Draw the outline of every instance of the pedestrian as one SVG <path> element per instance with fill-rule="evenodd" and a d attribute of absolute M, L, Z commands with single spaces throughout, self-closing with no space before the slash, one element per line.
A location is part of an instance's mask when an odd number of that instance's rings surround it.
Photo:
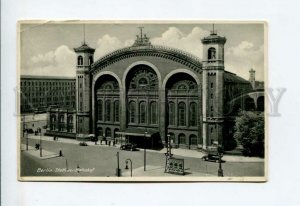
<path fill-rule="evenodd" d="M 55 141 L 55 136 L 53 136 L 53 141 Z"/>
<path fill-rule="evenodd" d="M 60 157 L 63 156 L 62 151 L 61 149 L 59 152 L 59 155 Z"/>

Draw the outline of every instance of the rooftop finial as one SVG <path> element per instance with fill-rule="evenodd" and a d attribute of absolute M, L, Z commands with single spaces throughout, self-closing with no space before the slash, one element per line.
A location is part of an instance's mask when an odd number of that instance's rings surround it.
<path fill-rule="evenodd" d="M 144 27 L 138 27 L 140 30 L 140 35 L 141 39 L 143 36 L 142 35 L 142 31 Z"/>
<path fill-rule="evenodd" d="M 216 32 L 214 28 L 214 24 L 212 24 L 213 30 L 212 28 L 211 35 L 216 35 Z"/>
<path fill-rule="evenodd" d="M 138 27 L 140 30 L 140 36 L 138 35 L 136 35 L 136 39 L 133 45 L 134 46 L 150 46 L 151 44 L 149 40 L 149 36 L 148 38 L 146 34 L 145 33 L 143 37 L 143 28 L 145 27 Z"/>

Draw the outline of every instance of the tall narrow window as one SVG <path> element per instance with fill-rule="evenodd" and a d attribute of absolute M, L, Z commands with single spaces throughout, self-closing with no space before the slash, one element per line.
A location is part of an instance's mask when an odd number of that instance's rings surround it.
<path fill-rule="evenodd" d="M 186 144 L 186 136 L 183 134 L 179 134 L 178 138 L 179 142 L 179 144 Z"/>
<path fill-rule="evenodd" d="M 135 115 L 136 103 L 132 101 L 131 103 L 130 101 L 129 110 L 129 122 L 131 123 L 135 123 Z"/>
<path fill-rule="evenodd" d="M 93 57 L 91 55 L 89 58 L 89 65 L 93 64 Z"/>
<path fill-rule="evenodd" d="M 98 132 L 99 136 L 103 136 L 103 130 L 100 126 L 98 129 Z"/>
<path fill-rule="evenodd" d="M 117 99 L 114 103 L 114 120 L 115 122 L 119 122 L 119 102 Z"/>
<path fill-rule="evenodd" d="M 180 102 L 178 106 L 178 120 L 179 126 L 186 126 L 186 106 L 184 102 Z"/>
<path fill-rule="evenodd" d="M 108 99 L 105 103 L 105 121 L 111 121 L 111 101 L 109 100 Z"/>
<path fill-rule="evenodd" d="M 189 115 L 190 121 L 190 126 L 196 126 L 197 122 L 196 119 L 197 121 L 196 115 L 197 117 L 196 107 L 196 103 L 194 102 L 193 101 L 190 105 L 190 111 L 189 109 L 190 113 Z"/>
<path fill-rule="evenodd" d="M 169 125 L 175 125 L 175 104 L 172 102 L 170 102 L 169 105 Z"/>
<path fill-rule="evenodd" d="M 213 48 L 209 48 L 208 53 L 208 59 L 216 59 L 216 49 L 212 47 Z"/>
<path fill-rule="evenodd" d="M 144 124 L 145 122 L 146 124 L 146 103 L 145 102 L 141 102 L 140 105 L 139 109 L 140 121 L 139 122 Z"/>
<path fill-rule="evenodd" d="M 82 56 L 78 56 L 78 65 L 83 65 L 83 57 Z"/>
<path fill-rule="evenodd" d="M 111 129 L 110 128 L 106 128 L 105 133 L 106 138 L 107 137 L 111 137 Z"/>
<path fill-rule="evenodd" d="M 151 110 L 150 108 L 151 119 L 150 120 L 151 124 L 157 124 L 157 104 L 156 102 L 152 102 L 150 106 Z"/>
<path fill-rule="evenodd" d="M 98 100 L 98 120 L 103 121 L 103 101 L 102 100 Z"/>

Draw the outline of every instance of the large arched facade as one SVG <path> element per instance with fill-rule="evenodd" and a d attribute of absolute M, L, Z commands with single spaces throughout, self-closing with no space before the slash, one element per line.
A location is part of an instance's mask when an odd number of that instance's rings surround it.
<path fill-rule="evenodd" d="M 98 136 L 105 136 L 105 131 L 107 127 L 112 131 L 112 137 L 125 136 L 139 145 L 144 144 L 145 141 L 149 143 L 149 147 L 158 147 L 164 145 L 168 133 L 174 134 L 174 140 L 173 144 L 177 147 L 188 148 L 195 148 L 202 142 L 200 122 L 202 108 L 201 101 L 201 64 L 196 65 L 187 61 L 180 60 L 176 55 L 172 55 L 175 51 L 169 51 L 167 56 L 166 50 L 154 51 L 156 52 L 145 53 L 142 51 L 137 51 L 131 56 L 123 56 L 120 60 L 120 55 L 116 55 L 117 60 L 103 68 L 99 69 L 99 65 L 105 60 L 101 59 L 94 64 L 91 71 L 92 87 L 92 116 L 93 132 Z M 185 134 L 185 140 L 179 141 L 180 134 Z M 190 57 L 184 55 L 184 58 L 194 60 Z M 144 139 L 145 133 L 149 136 L 146 140 Z M 118 107 L 114 106 L 117 101 Z M 115 116 L 118 112 L 117 121 Z"/>
<path fill-rule="evenodd" d="M 76 101 L 77 112 L 76 116 L 77 134 L 87 134 L 91 133 L 109 139 L 124 138 L 141 146 L 160 147 L 164 145 L 170 135 L 170 143 L 175 147 L 194 149 L 198 148 L 209 149 L 218 145 L 223 145 L 224 135 L 224 122 L 233 121 L 224 105 L 231 101 L 230 93 L 241 94 L 241 87 L 251 86 L 248 81 L 224 70 L 224 45 L 227 38 L 212 34 L 202 39 L 204 59 L 201 60 L 183 51 L 165 47 L 151 45 L 148 38 L 140 36 L 132 46 L 115 51 L 93 62 L 93 55 L 95 50 L 85 45 L 75 49 L 78 58 L 76 84 L 77 88 Z M 248 109 L 252 109 L 253 103 L 248 101 Z"/>

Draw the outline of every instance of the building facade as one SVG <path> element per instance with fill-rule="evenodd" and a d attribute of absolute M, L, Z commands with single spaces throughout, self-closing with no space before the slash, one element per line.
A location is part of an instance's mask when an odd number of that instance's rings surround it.
<path fill-rule="evenodd" d="M 201 60 L 183 51 L 162 46 L 153 46 L 146 35 L 139 35 L 132 46 L 118 50 L 107 55 L 94 62 L 93 58 L 94 50 L 86 44 L 74 49 L 77 56 L 76 79 L 76 122 L 78 135 L 87 134 L 94 134 L 101 137 L 112 138 L 127 137 L 130 141 L 143 145 L 148 145 L 152 147 L 162 146 L 170 137 L 173 146 L 192 149 L 200 147 L 206 149 L 217 144 L 223 144 L 230 132 L 227 127 L 232 121 L 232 114 L 240 107 L 234 105 L 231 100 L 252 89 L 250 82 L 232 73 L 225 71 L 224 64 L 224 46 L 227 40 L 213 32 L 208 36 L 202 39 L 203 49 L 203 59 Z"/>
<path fill-rule="evenodd" d="M 22 75 L 20 81 L 20 105 L 21 113 L 31 112 L 38 111 L 46 112 L 47 108 L 52 105 L 55 105 L 61 107 L 67 108 L 71 108 L 75 109 L 75 103 L 76 95 L 75 97 L 76 82 L 75 78 L 63 77 L 38 76 L 37 76 Z"/>

